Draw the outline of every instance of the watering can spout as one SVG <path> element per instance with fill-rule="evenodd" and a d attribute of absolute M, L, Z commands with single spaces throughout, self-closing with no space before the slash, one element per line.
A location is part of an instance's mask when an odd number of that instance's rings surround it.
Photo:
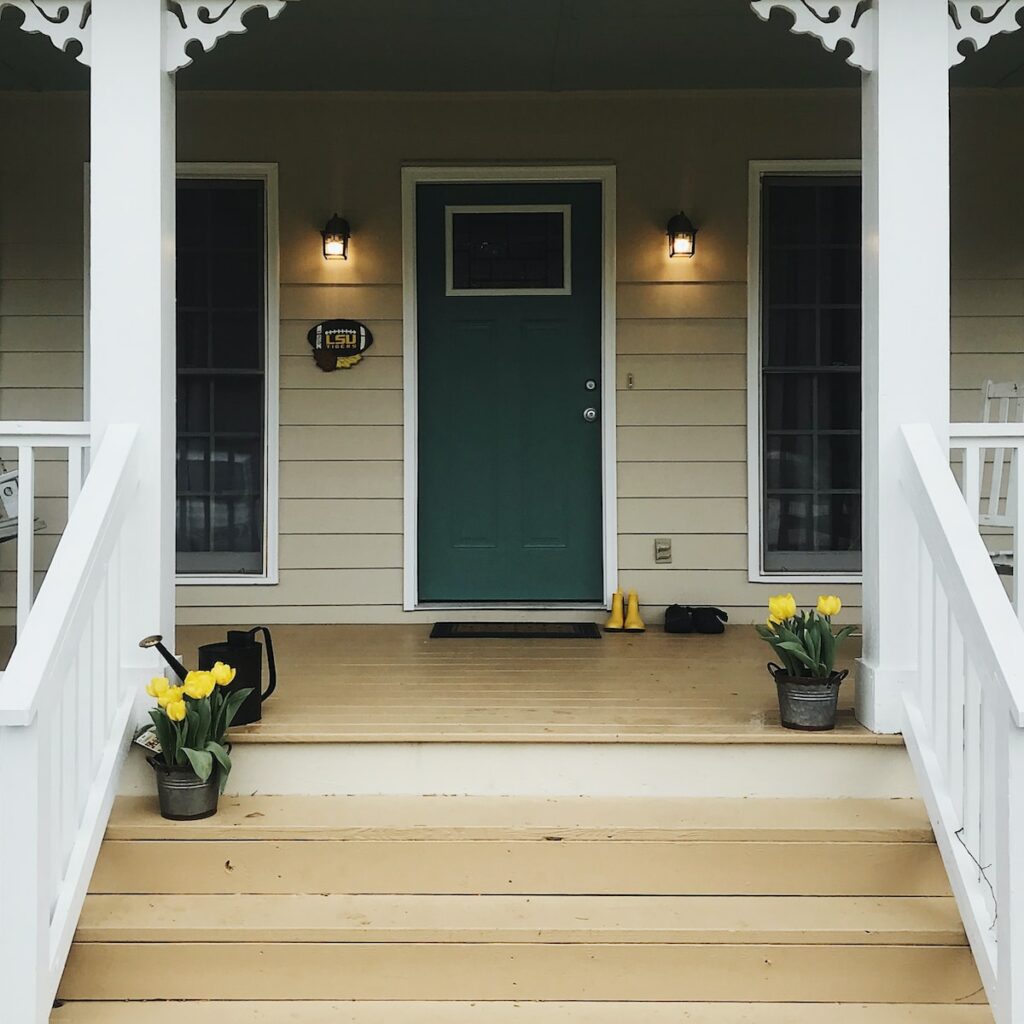
<path fill-rule="evenodd" d="M 144 638 L 139 643 L 139 647 L 145 649 L 155 648 L 161 655 L 165 661 L 182 682 L 187 674 L 187 670 L 166 648 L 163 644 L 161 635 L 153 635 Z"/>

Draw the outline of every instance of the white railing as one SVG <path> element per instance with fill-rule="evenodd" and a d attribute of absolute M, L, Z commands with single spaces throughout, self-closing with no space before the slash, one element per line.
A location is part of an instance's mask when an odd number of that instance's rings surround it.
<path fill-rule="evenodd" d="M 919 598 L 916 609 L 908 609 L 907 628 L 916 628 L 919 642 L 916 683 L 904 689 L 905 738 L 981 976 L 998 1024 L 1024 1024 L 1024 633 L 1002 586 L 977 526 L 975 497 L 979 494 L 980 466 L 970 453 L 965 468 L 967 501 L 951 472 L 948 456 L 929 425 L 904 426 L 905 452 L 904 485 L 919 528 Z"/>
<path fill-rule="evenodd" d="M 105 435 L 0 685 L 0 1019 L 19 1024 L 42 1024 L 47 1021 L 112 804 L 118 772 L 131 737 L 133 701 L 139 679 L 126 666 L 133 644 L 123 634 L 123 609 L 131 599 L 131 582 L 138 567 L 122 563 L 123 547 L 138 486 L 135 426 L 110 426 Z"/>
<path fill-rule="evenodd" d="M 54 421 L 29 421 L 24 422 L 0 422 L 0 448 L 17 448 L 17 486 L 7 488 L 11 494 L 16 493 L 17 545 L 16 619 L 18 633 L 23 629 L 31 609 L 35 594 L 36 464 L 38 450 L 67 450 L 67 484 L 68 518 L 80 494 L 83 481 L 85 455 L 90 443 L 90 424 Z M 6 512 L 7 501 L 1 498 Z"/>
<path fill-rule="evenodd" d="M 997 560 L 1012 579 L 1012 601 L 1020 621 L 1024 624 L 1024 587 L 1016 567 L 1024 564 L 1024 533 L 1021 529 L 1021 513 L 1024 508 L 1024 474 L 1018 472 L 1024 453 L 1024 423 L 952 423 L 950 430 L 950 451 L 953 458 L 962 458 L 962 490 L 971 515 L 990 541 L 990 547 L 999 548 L 1009 542 L 1010 548 L 998 552 Z"/>

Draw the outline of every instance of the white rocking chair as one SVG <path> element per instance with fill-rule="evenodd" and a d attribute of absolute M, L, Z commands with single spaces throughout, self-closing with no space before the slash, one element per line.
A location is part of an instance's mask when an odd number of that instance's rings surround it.
<path fill-rule="evenodd" d="M 979 514 L 979 526 L 1013 530 L 1016 526 L 1014 474 L 1018 471 L 1013 449 L 994 448 L 984 462 L 991 466 L 991 478 L 987 493 L 982 493 Z M 1024 423 L 1024 385 L 1016 382 L 1000 382 L 986 381 L 982 390 L 982 421 L 986 423 Z M 1002 575 L 1014 575 L 1013 551 L 993 551 L 991 556 L 997 572 Z"/>
<path fill-rule="evenodd" d="M 18 471 L 7 471 L 2 461 L 0 461 L 0 543 L 17 539 L 18 529 Z M 34 521 L 34 532 L 40 532 L 46 528 L 45 522 L 37 516 Z"/>

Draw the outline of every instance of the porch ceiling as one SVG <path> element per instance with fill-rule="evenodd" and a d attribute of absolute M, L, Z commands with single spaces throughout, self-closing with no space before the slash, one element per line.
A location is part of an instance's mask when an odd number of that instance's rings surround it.
<path fill-rule="evenodd" d="M 247 35 L 228 38 L 178 76 L 180 88 L 202 90 L 423 91 L 519 91 L 757 88 L 826 88 L 858 85 L 859 74 L 809 38 L 789 34 L 787 16 L 778 14 L 765 26 L 750 11 L 748 0 L 300 0 L 271 25 L 262 11 L 252 12 Z M 87 88 L 89 71 L 39 37 L 26 35 L 17 28 L 22 16 L 9 8 L 0 19 L 0 89 L 59 90 Z M 951 72 L 953 85 L 993 87 L 1024 86 L 1024 32 L 996 38 L 983 52 Z"/>

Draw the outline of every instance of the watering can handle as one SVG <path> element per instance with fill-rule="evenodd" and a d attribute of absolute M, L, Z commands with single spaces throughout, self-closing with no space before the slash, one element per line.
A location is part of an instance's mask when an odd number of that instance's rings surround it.
<path fill-rule="evenodd" d="M 262 632 L 265 642 L 267 656 L 269 681 L 266 691 L 260 697 L 261 702 L 265 700 L 272 695 L 276 687 L 276 665 L 271 635 L 269 629 L 265 626 L 254 627 L 249 633 L 254 639 L 256 634 Z"/>

